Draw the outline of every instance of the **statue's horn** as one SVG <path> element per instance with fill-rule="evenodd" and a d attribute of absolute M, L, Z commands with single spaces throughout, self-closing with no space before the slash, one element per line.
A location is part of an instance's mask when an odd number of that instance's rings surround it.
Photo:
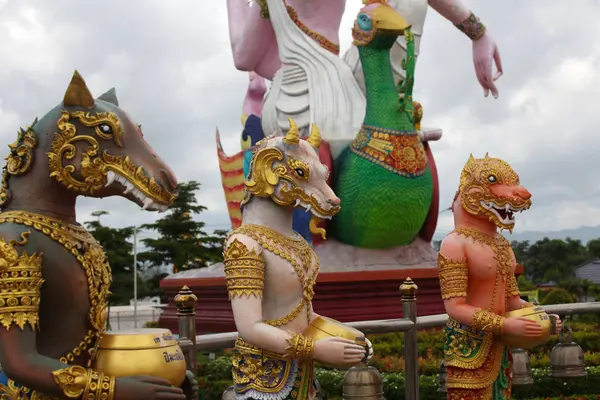
<path fill-rule="evenodd" d="M 288 120 L 290 125 L 290 129 L 289 130 L 286 134 L 284 138 L 284 142 L 291 145 L 295 145 L 299 144 L 299 134 L 297 126 L 293 119 L 289 118 Z"/>
<path fill-rule="evenodd" d="M 318 150 L 319 149 L 322 142 L 322 139 L 319 128 L 314 124 L 313 123 L 309 137 L 307 140 L 308 143 L 316 149 Z"/>
<path fill-rule="evenodd" d="M 489 158 L 489 154 L 490 153 L 486 152 L 485 157 L 486 159 Z"/>
<path fill-rule="evenodd" d="M 94 99 L 89 90 L 85 82 L 79 73 L 75 69 L 72 79 L 66 92 L 64 98 L 63 103 L 65 107 L 73 107 L 77 106 L 89 108 L 93 107 L 95 103 Z"/>

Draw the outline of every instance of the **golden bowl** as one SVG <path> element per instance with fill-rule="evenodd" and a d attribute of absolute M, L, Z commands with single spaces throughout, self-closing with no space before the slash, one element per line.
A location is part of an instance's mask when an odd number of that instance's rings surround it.
<path fill-rule="evenodd" d="M 513 348 L 530 349 L 547 342 L 552 330 L 552 321 L 548 315 L 541 306 L 532 306 L 508 312 L 504 315 L 505 318 L 516 317 L 523 317 L 537 322 L 542 328 L 542 335 L 535 337 L 528 337 L 528 338 L 511 335 L 502 335 L 502 342 L 506 345 Z"/>
<path fill-rule="evenodd" d="M 174 386 L 178 387 L 184 382 L 186 371 L 186 361 L 177 340 L 168 329 L 143 328 L 139 329 L 106 332 L 102 334 L 93 367 L 95 370 L 117 378 L 122 377 L 140 375 L 154 376 L 166 379 Z"/>
<path fill-rule="evenodd" d="M 354 341 L 357 344 L 366 348 L 367 345 L 365 335 L 361 332 L 340 322 L 327 317 L 319 316 L 310 323 L 303 333 L 304 336 L 310 338 L 314 341 L 329 337 L 339 337 Z M 342 366 L 328 365 L 335 368 L 347 368 L 347 366 Z"/>

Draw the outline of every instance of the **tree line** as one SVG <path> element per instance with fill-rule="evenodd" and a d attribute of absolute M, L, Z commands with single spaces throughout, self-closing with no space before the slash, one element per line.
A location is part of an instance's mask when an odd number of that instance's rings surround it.
<path fill-rule="evenodd" d="M 196 194 L 201 185 L 196 180 L 178 184 L 179 196 L 161 218 L 152 223 L 136 227 L 115 228 L 103 225 L 100 219 L 109 212 L 97 211 L 91 214 L 97 219 L 85 223 L 86 227 L 104 248 L 111 266 L 113 277 L 110 302 L 113 305 L 127 305 L 133 296 L 134 230 L 150 231 L 155 233 L 154 237 L 138 239 L 138 248 L 144 248 L 137 255 L 138 276 L 137 274 L 138 298 L 162 295 L 159 284 L 162 279 L 168 275 L 167 268 L 172 272 L 196 268 L 203 268 L 213 263 L 222 261 L 223 246 L 227 231 L 218 230 L 207 234 L 205 223 L 193 218 L 207 210 L 204 206 L 198 204 Z"/>

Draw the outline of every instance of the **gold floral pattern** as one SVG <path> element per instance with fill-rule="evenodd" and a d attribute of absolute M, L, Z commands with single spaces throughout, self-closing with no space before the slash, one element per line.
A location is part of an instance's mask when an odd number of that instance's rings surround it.
<path fill-rule="evenodd" d="M 85 272 L 87 279 L 90 308 L 88 318 L 92 328 L 83 339 L 80 345 L 70 353 L 59 360 L 64 363 L 72 362 L 81 352 L 87 350 L 94 352 L 89 347 L 106 328 L 107 311 L 109 290 L 112 279 L 112 273 L 103 249 L 88 231 L 81 226 L 67 224 L 57 219 L 33 213 L 22 211 L 7 211 L 0 214 L 0 223 L 13 223 L 30 227 L 44 234 L 60 244 L 75 257 Z"/>
<path fill-rule="evenodd" d="M 437 265 L 442 299 L 446 300 L 457 297 L 467 297 L 468 275 L 468 268 L 466 260 L 459 261 L 448 259 L 440 253 L 438 253 Z"/>
<path fill-rule="evenodd" d="M 61 389 L 66 397 L 72 399 L 93 399 L 112 400 L 114 397 L 115 378 L 107 376 L 101 373 L 79 366 L 71 366 L 69 367 L 52 372 L 54 380 Z"/>
<path fill-rule="evenodd" d="M 493 343 L 493 334 L 478 331 L 471 327 L 466 326 L 464 327 L 456 320 L 450 318 L 447 323 L 445 330 L 446 336 L 446 342 L 444 347 L 445 365 L 448 366 L 469 369 L 473 369 L 480 368 L 485 361 Z"/>
<path fill-rule="evenodd" d="M 425 173 L 428 162 L 426 152 L 418 133 L 415 131 L 410 132 L 398 131 L 371 126 L 363 125 L 350 147 L 352 152 L 390 171 L 402 176 L 409 177 L 421 176 Z"/>
<path fill-rule="evenodd" d="M 42 256 L 35 254 L 29 255 L 24 251 L 19 254 L 15 247 L 19 245 L 24 246 L 27 242 L 28 232 L 24 232 L 21 242 L 13 241 L 7 242 L 0 238 L 0 324 L 8 331 L 14 324 L 22 330 L 28 324 L 35 332 L 39 327 L 39 312 L 41 289 L 44 280 L 42 276 Z"/>
<path fill-rule="evenodd" d="M 57 122 L 58 130 L 48 153 L 50 175 L 68 188 L 80 193 L 92 194 L 106 185 L 108 171 L 111 170 L 125 178 L 146 196 L 162 204 L 170 204 L 177 195 L 164 189 L 139 166 L 134 164 L 128 156 L 117 156 L 101 150 L 100 144 L 96 138 L 114 140 L 118 146 L 121 142 L 122 132 L 118 118 L 113 113 L 102 113 L 94 114 L 62 110 L 61 115 Z M 80 154 L 81 160 L 81 174 L 84 179 L 80 180 L 75 176 L 76 168 L 73 164 L 64 163 L 76 159 L 77 153 L 76 143 L 87 143 L 86 150 Z M 72 121 L 73 117 L 86 126 L 96 126 L 96 136 L 77 134 L 77 128 Z M 113 133 L 109 135 L 97 127 L 103 124 L 111 126 Z"/>
<path fill-rule="evenodd" d="M 33 391 L 27 387 L 18 385 L 12 380 L 8 379 L 7 384 L 0 384 L 0 399 L 13 400 L 60 400 L 59 398 L 45 395 L 40 393 L 36 391 Z"/>
<path fill-rule="evenodd" d="M 517 296 L 520 296 L 520 291 L 518 285 L 518 283 L 516 277 L 513 272 L 511 277 L 508 279 L 506 291 L 507 297 L 509 298 Z"/>
<path fill-rule="evenodd" d="M 264 284 L 264 268 L 265 264 L 262 258 L 262 252 L 257 252 L 253 250 L 249 250 L 248 247 L 235 238 L 227 247 L 224 252 L 224 268 L 226 279 L 226 283 L 230 300 L 236 297 L 240 297 L 244 296 L 249 297 L 254 296 L 262 299 Z"/>
<path fill-rule="evenodd" d="M 233 357 L 233 376 L 234 384 L 245 387 L 247 389 L 255 389 L 264 393 L 276 393 L 284 389 L 285 385 L 290 378 L 291 366 L 290 359 L 285 356 L 264 351 L 238 337 L 235 344 L 235 351 Z"/>

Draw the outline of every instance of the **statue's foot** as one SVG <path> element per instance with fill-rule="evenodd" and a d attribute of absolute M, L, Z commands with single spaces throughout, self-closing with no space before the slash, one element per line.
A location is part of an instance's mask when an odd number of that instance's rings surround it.
<path fill-rule="evenodd" d="M 315 249 L 320 261 L 320 272 L 342 272 L 372 270 L 381 270 L 427 268 L 434 268 L 436 265 L 437 255 L 431 244 L 417 237 L 414 242 L 409 245 L 385 249 L 369 249 L 359 248 L 339 242 L 334 239 L 329 239 L 325 242 L 321 244 Z"/>

